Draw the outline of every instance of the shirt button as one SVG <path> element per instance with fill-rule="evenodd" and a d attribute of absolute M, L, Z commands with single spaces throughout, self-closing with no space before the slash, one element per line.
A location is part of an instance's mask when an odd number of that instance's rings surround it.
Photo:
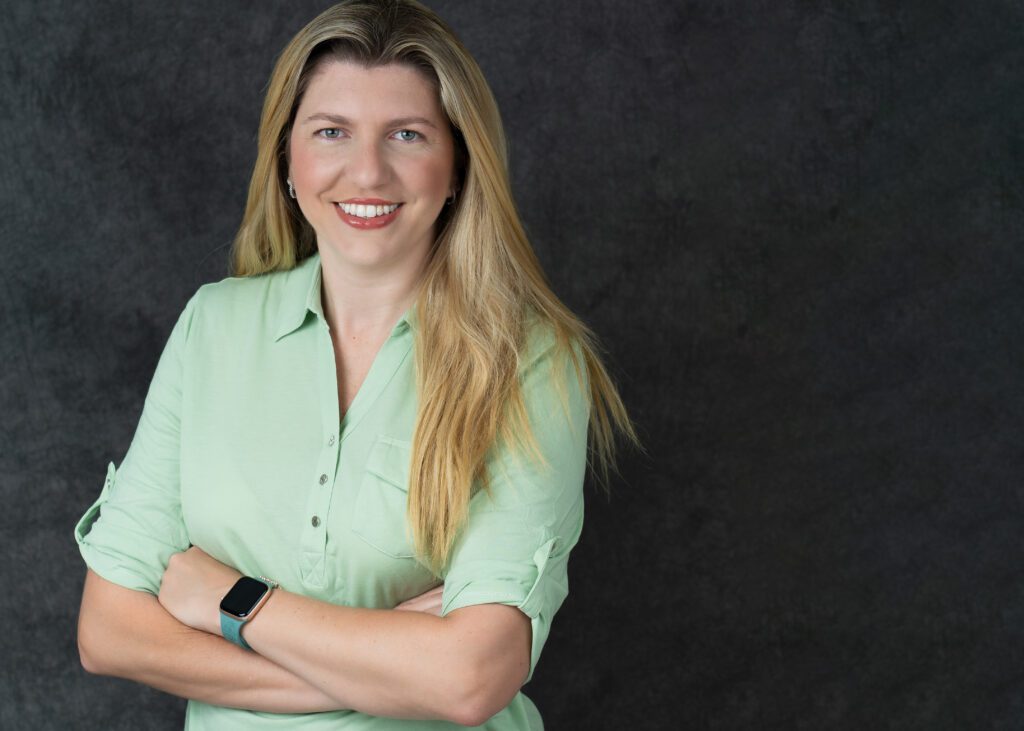
<path fill-rule="evenodd" d="M 322 474 L 319 479 L 319 483 L 320 485 L 324 485 L 327 481 L 328 477 L 326 474 Z"/>
<path fill-rule="evenodd" d="M 320 523 L 320 521 L 319 517 L 314 515 L 311 520 L 311 523 L 314 528 L 318 527 Z"/>
<path fill-rule="evenodd" d="M 328 441 L 328 446 L 333 446 L 335 442 L 335 436 L 331 435 Z"/>

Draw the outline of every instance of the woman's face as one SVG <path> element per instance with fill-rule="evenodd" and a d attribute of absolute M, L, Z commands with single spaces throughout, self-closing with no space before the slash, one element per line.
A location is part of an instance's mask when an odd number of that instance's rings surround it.
<path fill-rule="evenodd" d="M 421 264 L 435 238 L 435 221 L 456 184 L 453 136 L 433 85 L 413 67 L 396 63 L 368 69 L 354 62 L 326 62 L 312 78 L 298 108 L 289 140 L 290 174 L 300 208 L 316 234 L 320 252 L 330 247 L 332 255 L 356 267 L 378 271 Z"/>

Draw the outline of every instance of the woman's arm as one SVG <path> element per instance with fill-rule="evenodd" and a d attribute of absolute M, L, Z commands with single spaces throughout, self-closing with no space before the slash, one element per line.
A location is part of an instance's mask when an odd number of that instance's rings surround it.
<path fill-rule="evenodd" d="M 441 719 L 476 727 L 506 706 L 524 683 L 529 667 L 531 627 L 528 617 L 517 608 L 493 603 L 467 607 L 443 617 L 420 613 L 336 606 L 278 589 L 244 631 L 246 640 L 257 652 L 311 682 L 342 704 L 370 714 L 410 719 Z"/>
<path fill-rule="evenodd" d="M 106 580 L 89 569 L 86 578 L 78 624 L 78 645 L 83 668 L 92 673 L 127 678 L 179 696 L 217 705 L 279 713 L 315 712 L 339 709 L 339 704 L 322 691 L 266 658 L 233 645 L 222 638 L 187 627 L 170 615 L 152 594 L 124 588 Z"/>
<path fill-rule="evenodd" d="M 379 716 L 425 720 L 440 719 L 470 726 L 479 725 L 506 706 L 519 690 L 530 668 L 531 620 L 517 608 L 498 604 L 468 606 L 441 617 L 418 611 L 400 611 L 339 606 L 277 589 L 243 631 L 245 640 L 257 653 L 320 689 L 340 706 Z M 219 601 L 238 574 L 197 547 L 172 556 L 163 579 L 159 601 L 177 620 L 210 634 L 220 634 Z"/>

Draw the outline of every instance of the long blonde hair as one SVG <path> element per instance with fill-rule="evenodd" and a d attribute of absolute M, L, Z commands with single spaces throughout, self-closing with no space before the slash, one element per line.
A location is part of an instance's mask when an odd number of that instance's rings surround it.
<path fill-rule="evenodd" d="M 477 63 L 442 19 L 414 0 L 353 0 L 328 9 L 303 28 L 282 51 L 271 76 L 259 127 L 258 155 L 250 185 L 245 214 L 232 248 L 232 273 L 239 277 L 289 269 L 316 251 L 315 234 L 283 187 L 287 174 L 287 146 L 295 111 L 318 65 L 328 60 L 352 60 L 371 66 L 400 62 L 417 68 L 434 83 L 455 137 L 459 194 L 437 221 L 438 234 L 417 291 L 414 345 L 418 405 L 410 466 L 408 514 L 417 551 L 436 574 L 445 566 L 476 487 L 488 488 L 487 455 L 496 443 L 515 445 L 540 456 L 530 428 L 519 379 L 519 370 L 531 322 L 538 322 L 553 334 L 558 358 L 571 357 L 578 378 L 586 368 L 591 412 L 588 433 L 591 465 L 597 467 L 603 485 L 615 463 L 614 428 L 639 447 L 639 440 L 616 389 L 603 366 L 595 336 L 552 292 L 524 231 L 510 189 L 505 136 L 496 101 Z"/>

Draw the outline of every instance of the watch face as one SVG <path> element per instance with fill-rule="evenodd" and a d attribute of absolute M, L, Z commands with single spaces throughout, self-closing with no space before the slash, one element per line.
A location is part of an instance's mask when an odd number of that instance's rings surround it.
<path fill-rule="evenodd" d="M 221 601 L 220 609 L 228 614 L 241 618 L 246 618 L 268 590 L 267 584 L 250 577 L 241 577 Z"/>

